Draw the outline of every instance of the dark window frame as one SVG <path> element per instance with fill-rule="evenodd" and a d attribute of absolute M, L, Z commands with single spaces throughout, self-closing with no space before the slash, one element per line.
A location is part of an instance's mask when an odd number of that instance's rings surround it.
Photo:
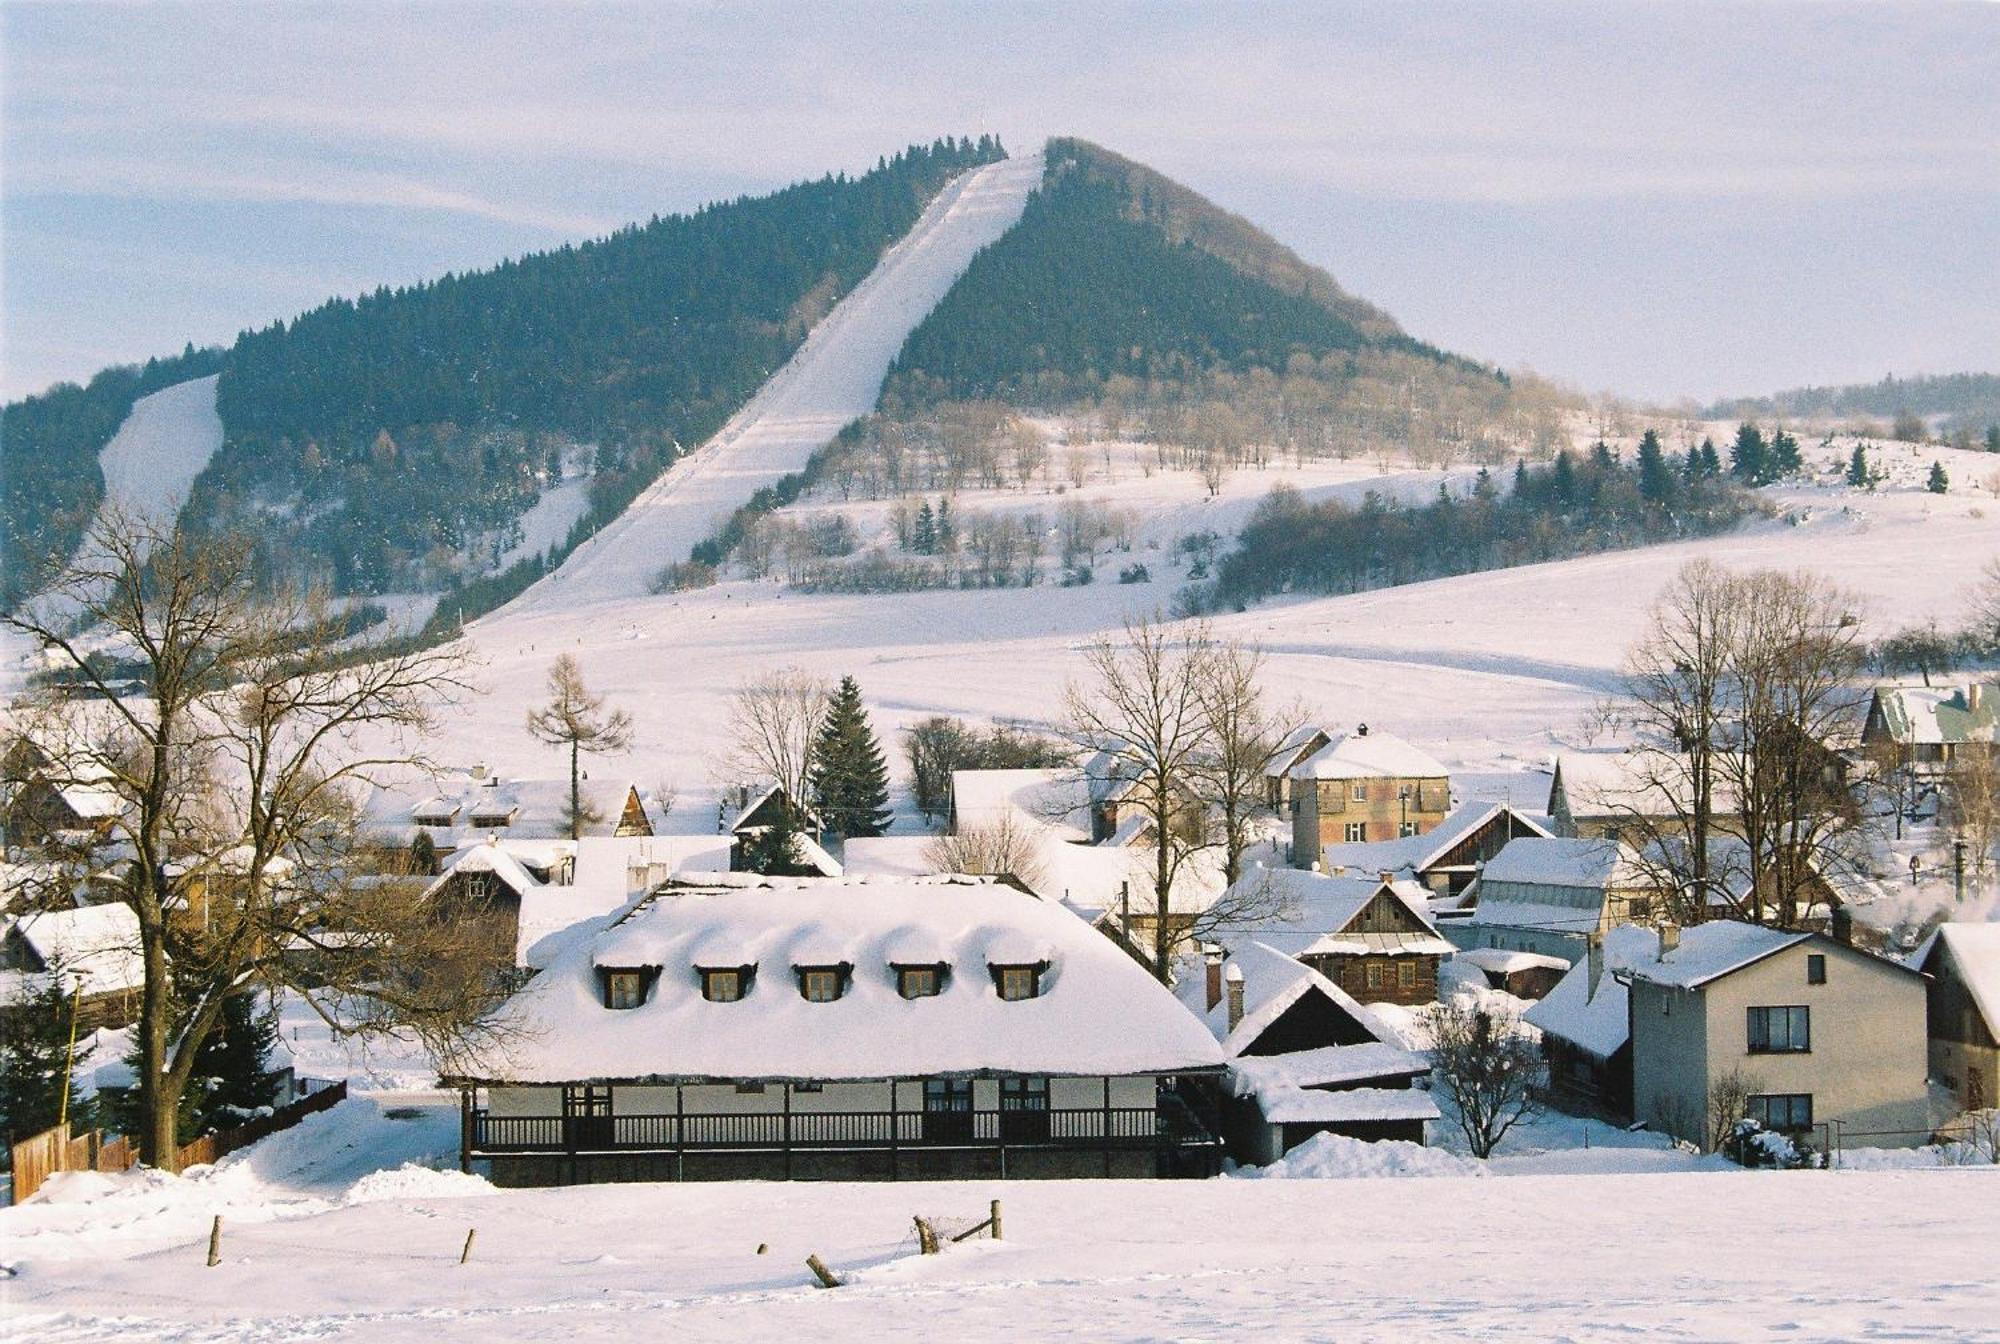
<path fill-rule="evenodd" d="M 1747 1054 L 1808 1054 L 1812 1052 L 1810 1007 L 1805 1005 L 1766 1005 L 1746 1008 L 1746 1036 Z M 1782 1031 L 1773 1031 L 1781 1023 Z"/>
<path fill-rule="evenodd" d="M 651 999 L 653 987 L 662 971 L 658 966 L 627 965 L 623 966 L 595 966 L 598 982 L 600 1005 L 610 1011 L 630 1011 L 644 1006 Z M 613 1003 L 613 986 L 615 977 L 637 976 L 637 995 L 633 1002 L 622 1004 Z"/>
<path fill-rule="evenodd" d="M 1827 956 L 1821 952 L 1807 955 L 1807 973 L 1806 977 L 1808 985 L 1824 985 L 1828 983 L 1828 973 Z"/>
<path fill-rule="evenodd" d="M 1019 1002 L 1041 997 L 1044 989 L 1043 982 L 1049 964 L 1045 961 L 1033 963 L 997 963 L 989 965 L 997 995 L 1005 1002 Z M 1028 979 L 1028 993 L 1011 995 L 1008 991 L 1009 977 L 1026 972 Z"/>
<path fill-rule="evenodd" d="M 720 967 L 696 967 L 704 1001 L 722 1003 L 738 1002 L 748 996 L 754 979 L 755 965 Z M 716 992 L 723 976 L 734 977 L 734 994 L 719 996 Z"/>
<path fill-rule="evenodd" d="M 900 997 L 906 1000 L 913 1000 L 941 995 L 944 990 L 948 969 L 947 962 L 932 963 L 895 963 L 892 968 L 895 974 L 897 991 Z M 912 977 L 925 975 L 930 976 L 930 989 L 912 993 Z"/>
<path fill-rule="evenodd" d="M 1815 1127 L 1813 1093 L 1798 1094 L 1754 1094 L 1745 1098 L 1745 1116 L 1755 1120 L 1766 1130 L 1788 1133 L 1807 1132 Z M 1775 1104 L 1782 1104 L 1782 1119 L 1774 1119 Z"/>
<path fill-rule="evenodd" d="M 852 963 L 841 962 L 832 964 L 800 964 L 794 966 L 801 998 L 814 1003 L 831 1003 L 845 997 L 851 981 Z M 826 997 L 816 997 L 810 992 L 818 976 L 831 977 L 831 994 Z"/>

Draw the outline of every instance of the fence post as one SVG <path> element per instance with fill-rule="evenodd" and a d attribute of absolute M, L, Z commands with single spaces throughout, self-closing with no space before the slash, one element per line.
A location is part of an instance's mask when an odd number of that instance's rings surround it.
<path fill-rule="evenodd" d="M 467 1264 L 476 1234 L 476 1228 L 469 1228 L 458 1264 L 463 1265 Z"/>
<path fill-rule="evenodd" d="M 207 1258 L 206 1262 L 208 1267 L 216 1267 L 220 1262 L 220 1247 L 222 1224 L 222 1215 L 216 1214 L 213 1219 L 208 1243 Z"/>
<path fill-rule="evenodd" d="M 1002 1239 L 1002 1216 L 1001 1201 L 995 1197 L 990 1204 L 990 1218 L 991 1236 L 996 1241 Z"/>

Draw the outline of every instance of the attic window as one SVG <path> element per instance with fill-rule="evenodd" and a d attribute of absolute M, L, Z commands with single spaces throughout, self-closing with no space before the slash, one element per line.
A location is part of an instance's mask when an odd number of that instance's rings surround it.
<path fill-rule="evenodd" d="M 1020 1001 L 1038 997 L 1041 989 L 1041 977 L 1047 966 L 1046 962 L 1029 965 L 996 965 L 991 967 L 999 997 L 1004 1001 Z"/>
<path fill-rule="evenodd" d="M 747 991 L 751 973 L 751 967 L 734 967 L 730 968 L 703 968 L 699 970 L 702 982 L 702 994 L 704 999 L 711 1002 L 735 1002 L 740 1000 Z"/>
<path fill-rule="evenodd" d="M 852 968 L 848 963 L 828 966 L 797 966 L 801 996 L 809 1002 L 832 1002 L 842 997 Z"/>
<path fill-rule="evenodd" d="M 944 963 L 915 965 L 900 965 L 895 967 L 898 991 L 901 997 L 908 1000 L 935 996 L 941 992 L 946 967 Z"/>
<path fill-rule="evenodd" d="M 1825 954 L 1810 954 L 1807 958 L 1807 980 L 1809 984 L 1822 985 L 1827 983 L 1827 968 Z"/>
<path fill-rule="evenodd" d="M 616 968 L 598 967 L 603 1003 L 608 1010 L 628 1010 L 643 1006 L 653 982 L 658 976 L 658 967 L 622 967 Z"/>

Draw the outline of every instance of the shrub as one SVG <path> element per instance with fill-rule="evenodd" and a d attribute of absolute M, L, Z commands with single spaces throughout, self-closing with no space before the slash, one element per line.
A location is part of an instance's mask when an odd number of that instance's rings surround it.
<path fill-rule="evenodd" d="M 650 585 L 650 591 L 655 594 L 689 591 L 713 585 L 718 579 L 715 565 L 694 559 L 671 563 L 659 571 Z"/>
<path fill-rule="evenodd" d="M 1136 563 L 1120 570 L 1119 575 L 1119 583 L 1124 584 L 1150 583 L 1150 574 L 1148 568 L 1142 563 Z"/>

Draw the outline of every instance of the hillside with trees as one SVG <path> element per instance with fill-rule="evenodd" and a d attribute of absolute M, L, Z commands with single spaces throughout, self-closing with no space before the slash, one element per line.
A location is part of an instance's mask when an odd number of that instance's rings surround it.
<path fill-rule="evenodd" d="M 185 516 L 202 529 L 238 528 L 257 536 L 267 570 L 293 569 L 351 594 L 471 588 L 455 606 L 477 608 L 509 597 L 576 540 L 615 515 L 684 448 L 703 441 L 791 355 L 814 324 L 869 271 L 951 177 L 1005 155 L 995 137 L 916 145 L 854 178 L 841 174 L 621 229 L 608 237 L 413 286 L 331 301 L 295 319 L 243 334 L 229 351 L 102 375 L 87 389 L 59 388 L 6 410 L 8 574 L 15 554 L 67 549 L 103 492 L 95 458 L 138 394 L 217 369 L 224 444 L 196 486 Z M 588 501 L 568 533 L 492 575 L 499 562 L 522 549 L 521 517 L 556 484 L 588 474 Z"/>
<path fill-rule="evenodd" d="M 1904 378 L 1887 376 L 1875 383 L 1789 389 L 1766 397 L 1744 398 L 1720 402 L 1706 413 L 1715 418 L 1757 417 L 1834 418 L 1884 422 L 1895 437 L 1912 441 L 1930 437 L 1931 421 L 1954 446 L 2000 452 L 2000 374 L 1968 373 Z"/>

